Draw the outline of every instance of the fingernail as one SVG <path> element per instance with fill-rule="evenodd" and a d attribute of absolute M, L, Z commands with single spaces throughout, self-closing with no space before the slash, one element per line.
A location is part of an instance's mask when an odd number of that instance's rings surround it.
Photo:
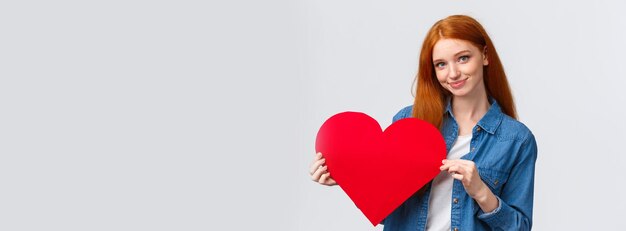
<path fill-rule="evenodd" d="M 445 164 L 446 160 L 445 158 L 443 161 L 442 159 L 442 164 Z"/>

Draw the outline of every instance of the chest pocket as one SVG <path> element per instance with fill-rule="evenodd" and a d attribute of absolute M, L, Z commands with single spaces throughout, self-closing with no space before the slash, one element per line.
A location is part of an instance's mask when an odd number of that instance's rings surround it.
<path fill-rule="evenodd" d="M 508 178 L 508 173 L 493 169 L 487 168 L 478 168 L 479 174 L 481 178 L 495 195 L 500 196 L 501 194 L 502 188 L 506 182 Z"/>

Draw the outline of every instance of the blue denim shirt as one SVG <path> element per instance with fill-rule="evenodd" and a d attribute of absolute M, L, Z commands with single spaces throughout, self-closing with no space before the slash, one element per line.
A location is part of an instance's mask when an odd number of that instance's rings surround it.
<path fill-rule="evenodd" d="M 452 191 L 451 216 L 451 230 L 530 230 L 532 226 L 532 218 L 535 164 L 537 156 L 537 147 L 535 139 L 530 130 L 522 123 L 504 114 L 495 100 L 490 99 L 491 105 L 488 111 L 473 129 L 469 153 L 460 158 L 474 161 L 481 178 L 496 196 L 499 201 L 499 206 L 489 213 L 484 213 L 475 201 L 466 192 L 460 181 L 454 180 Z M 430 192 L 429 186 L 422 195 L 416 193 L 408 199 L 383 221 L 385 231 L 425 230 L 427 218 Z M 449 152 L 458 135 L 458 125 L 452 113 L 450 101 L 448 101 L 441 130 Z M 393 122 L 412 116 L 412 105 L 401 109 L 393 118 Z"/>

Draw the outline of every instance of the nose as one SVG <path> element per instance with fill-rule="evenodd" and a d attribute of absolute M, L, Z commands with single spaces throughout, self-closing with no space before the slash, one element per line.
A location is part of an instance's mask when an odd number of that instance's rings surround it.
<path fill-rule="evenodd" d="M 451 64 L 449 66 L 449 73 L 448 77 L 454 81 L 459 79 L 461 76 L 460 72 L 456 66 L 457 65 Z"/>

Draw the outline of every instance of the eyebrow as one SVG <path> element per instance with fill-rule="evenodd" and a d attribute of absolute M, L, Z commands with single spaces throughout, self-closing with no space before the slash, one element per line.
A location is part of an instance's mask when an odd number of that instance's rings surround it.
<path fill-rule="evenodd" d="M 463 50 L 458 52 L 453 56 L 457 56 L 462 53 L 467 52 L 471 53 L 470 50 Z M 432 63 L 436 63 L 440 61 L 444 61 L 441 59 L 437 59 L 432 61 L 434 62 Z"/>

